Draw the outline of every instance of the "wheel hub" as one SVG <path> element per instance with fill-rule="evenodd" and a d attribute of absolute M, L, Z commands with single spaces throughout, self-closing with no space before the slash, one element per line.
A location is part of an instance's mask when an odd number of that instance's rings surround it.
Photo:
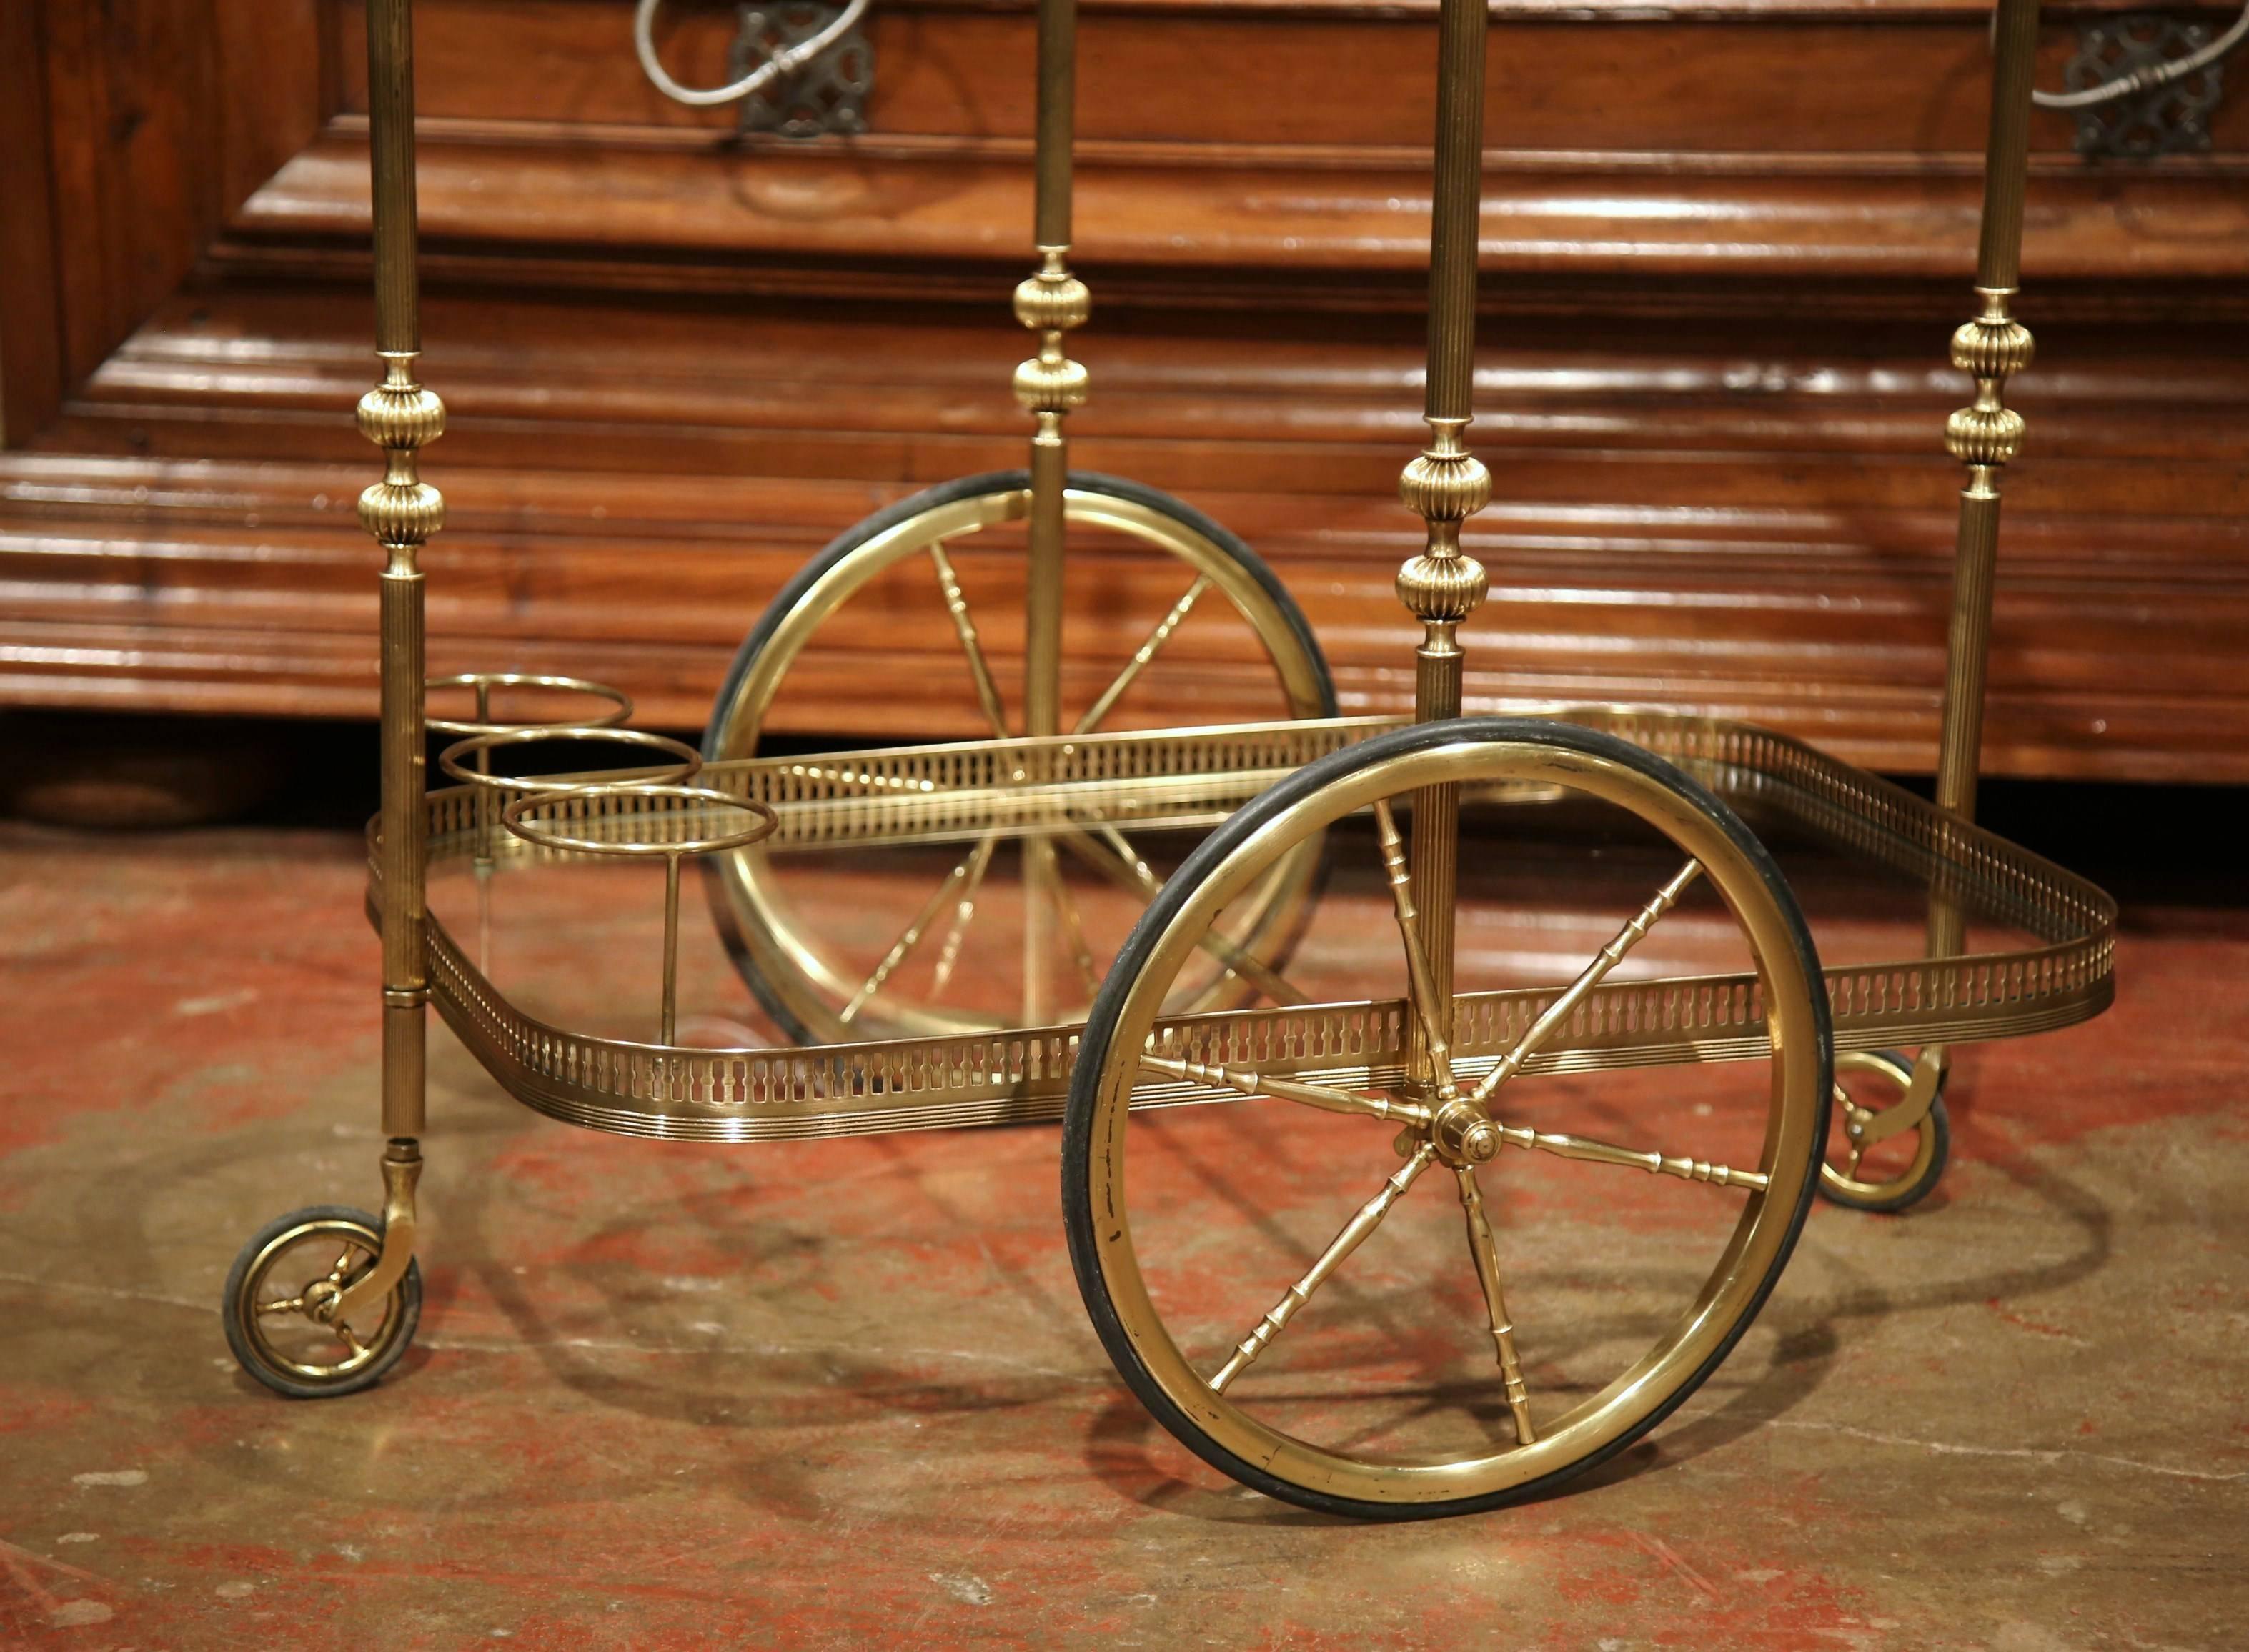
<path fill-rule="evenodd" d="M 324 1325 L 333 1320 L 340 1305 L 343 1293 L 341 1286 L 333 1281 L 323 1279 L 308 1285 L 302 1295 L 306 1317 Z"/>
<path fill-rule="evenodd" d="M 1429 1138 L 1446 1163 L 1455 1168 L 1483 1164 L 1496 1156 L 1502 1143 L 1499 1130 L 1479 1104 L 1458 1098 L 1441 1107 L 1431 1127 Z"/>

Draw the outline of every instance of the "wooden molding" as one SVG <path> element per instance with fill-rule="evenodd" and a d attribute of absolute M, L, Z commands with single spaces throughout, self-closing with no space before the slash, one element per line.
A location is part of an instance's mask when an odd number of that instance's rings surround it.
<path fill-rule="evenodd" d="M 1494 593 L 1471 627 L 1470 699 L 1489 708 L 1562 699 L 1652 700 L 1758 717 L 1888 768 L 1924 767 L 1933 749 L 1956 473 L 1936 435 L 1959 388 L 1912 332 L 1866 331 L 1818 354 L 1781 353 L 1757 329 L 1607 321 L 1487 355 L 1478 434 L 1499 501 L 1471 526 Z M 450 525 L 430 552 L 432 668 L 566 668 L 620 680 L 660 723 L 692 727 L 756 612 L 820 543 L 914 485 L 1020 462 L 1022 435 L 1004 380 L 1019 339 L 1001 314 L 974 323 L 938 308 L 870 325 L 840 310 L 763 316 L 438 295 L 428 309 L 430 369 L 454 415 L 427 468 L 448 493 Z M 354 298 L 217 289 L 169 305 L 67 409 L 54 446 L 0 470 L 0 575 L 13 593 L 0 665 L 23 699 L 365 715 L 373 709 L 372 556 L 350 515 L 368 463 L 343 414 L 366 362 Z M 2249 490 L 2233 448 L 2249 394 L 2239 349 L 2155 359 L 2096 330 L 2060 328 L 2019 387 L 2033 439 L 2009 483 L 1989 760 L 1992 771 L 2249 778 L 2249 682 L 2236 641 L 2249 627 Z M 1305 604 L 1354 709 L 1398 709 L 1410 695 L 1409 627 L 1388 588 L 1417 531 L 1391 494 L 1399 458 L 1416 441 L 1413 327 L 1400 319 L 1352 339 L 1202 337 L 1152 323 L 1084 337 L 1097 395 L 1080 420 L 1079 461 L 1172 488 L 1249 537 Z M 929 661 L 894 648 L 836 677 L 826 732 L 883 733 Z"/>
<path fill-rule="evenodd" d="M 1647 700 L 1770 721 L 1878 767 L 1924 768 L 1933 752 L 1957 475 L 1938 434 L 1966 388 L 1944 361 L 1973 250 L 1984 13 L 1964 0 L 1710 0 L 1695 20 L 1511 0 L 1496 7 L 1478 428 L 1497 502 L 1469 530 L 1493 588 L 1468 631 L 1470 705 Z M 419 0 L 427 370 L 451 418 L 427 463 L 450 517 L 429 558 L 432 669 L 547 668 L 618 681 L 661 726 L 695 727 L 742 634 L 806 555 L 863 515 L 921 484 L 1022 462 L 1024 428 L 1007 382 L 1024 344 L 1006 298 L 1027 260 L 1029 9 L 1020 0 L 901 0 L 878 8 L 876 136 L 802 145 L 731 140 L 724 120 L 667 106 L 638 79 L 622 6 L 570 0 Z M 0 698 L 24 703 L 361 716 L 375 711 L 374 566 L 351 506 L 375 466 L 349 415 L 370 374 L 358 10 L 347 0 L 39 0 L 0 19 L 0 138 L 20 134 L 52 212 L 0 221 Z M 1077 259 L 1096 294 L 1077 461 L 1175 490 L 1250 538 L 1308 609 L 1351 711 L 1405 705 L 1410 629 L 1389 588 L 1419 531 L 1393 492 L 1419 424 L 1429 30 L 1420 0 L 1088 0 Z M 2249 124 L 2229 106 L 2207 160 L 2089 171 L 2067 154 L 2067 122 L 2040 117 L 2023 303 L 2040 356 L 2017 387 L 2030 439 L 2007 483 L 1986 765 L 1994 772 L 2249 780 Z M 814 734 L 890 734 L 932 660 L 910 645 L 828 663 Z M 1181 715 L 1226 715 L 1241 664 L 1214 654 L 1184 686 Z M 724 50 L 721 8 L 683 12 L 683 69 Z"/>
<path fill-rule="evenodd" d="M 0 10 L 0 155 L 7 158 L 0 167 L 0 448 L 19 443 L 53 415 L 65 387 L 60 295 L 58 290 L 41 19 L 38 7 L 12 4 Z"/>

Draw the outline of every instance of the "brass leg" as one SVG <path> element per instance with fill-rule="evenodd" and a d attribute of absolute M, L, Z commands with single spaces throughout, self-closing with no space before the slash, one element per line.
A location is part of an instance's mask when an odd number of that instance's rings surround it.
<path fill-rule="evenodd" d="M 423 1162 L 417 1141 L 401 1139 L 389 1142 L 382 1165 L 386 1189 L 381 1250 L 374 1268 L 352 1284 L 339 1299 L 332 1319 L 338 1323 L 347 1322 L 352 1314 L 384 1298 L 399 1284 L 414 1258 L 417 1219 L 416 1196 Z"/>
<path fill-rule="evenodd" d="M 1075 0 L 1041 0 L 1039 11 L 1035 232 L 1040 262 L 1036 273 L 1017 287 L 1014 304 L 1020 321 L 1041 337 L 1039 352 L 1017 367 L 1013 383 L 1018 400 L 1036 421 L 1030 456 L 1029 562 L 1027 582 L 1024 703 L 1025 732 L 1037 737 L 1061 731 L 1060 668 L 1068 450 L 1063 417 L 1087 397 L 1087 373 L 1063 353 L 1063 333 L 1084 323 L 1090 305 L 1085 285 L 1069 271 L 1074 128 Z M 1027 1025 L 1042 1025 L 1053 1013 L 1046 974 L 1051 961 L 1050 926 L 1062 900 L 1054 846 L 1036 837 L 1024 842 L 1022 1018 Z"/>
<path fill-rule="evenodd" d="M 385 1209 L 379 1223 L 346 1208 L 317 1207 L 283 1217 L 252 1237 L 229 1275 L 223 1308 L 230 1344 L 246 1371 L 277 1391 L 302 1398 L 349 1393 L 374 1383 L 402 1357 L 419 1317 L 420 1284 L 415 1263 L 416 1196 L 424 1116 L 427 987 L 424 969 L 424 611 L 420 548 L 443 524 L 443 498 L 417 476 L 417 451 L 443 433 L 444 406 L 414 375 L 418 353 L 410 0 L 369 0 L 367 15 L 377 335 L 383 376 L 357 405 L 359 429 L 385 451 L 385 476 L 361 495 L 359 519 L 385 553 L 379 579 L 382 780 L 379 853 L 382 874 L 382 1032 L 381 1081 Z M 338 1259 L 292 1296 L 267 1300 L 268 1279 L 307 1244 Z M 344 1359 L 317 1358 L 281 1347 L 272 1331 L 299 1315 L 345 1350 Z M 373 1264 L 354 1275 L 357 1258 L 369 1253 Z"/>
<path fill-rule="evenodd" d="M 680 854 L 665 855 L 664 923 L 662 960 L 662 991 L 659 1042 L 668 1046 L 675 1042 L 677 1001 L 677 961 L 679 913 Z"/>
<path fill-rule="evenodd" d="M 1939 806 L 1967 820 L 1974 818 L 1984 710 L 1993 586 L 1999 523 L 2001 473 L 2018 451 L 2025 428 L 2022 415 L 2003 405 L 2006 380 L 2030 365 L 2035 346 L 2030 331 L 2011 313 L 2018 284 L 2027 163 L 2028 127 L 2039 13 L 2038 0 L 1999 0 L 1977 278 L 1977 315 L 1954 332 L 1950 350 L 1952 364 L 1976 380 L 1975 402 L 1949 416 L 1944 435 L 1947 449 L 1968 470 L 1961 497 L 1936 796 Z M 1961 908 L 1941 893 L 1929 915 L 1931 956 L 1955 955 L 1964 941 Z"/>
<path fill-rule="evenodd" d="M 1944 444 L 1968 473 L 1960 496 L 1936 791 L 1938 806 L 1963 822 L 1974 819 L 1982 744 L 2004 469 L 2019 450 L 2025 428 L 2023 417 L 2003 403 L 2007 380 L 2031 364 L 2035 346 L 2030 331 L 2011 313 L 2018 288 L 2039 0 L 1999 0 L 1976 283 L 1977 313 L 1952 335 L 1950 360 L 1976 381 L 1974 401 L 1947 418 Z M 1924 1196 L 1943 1169 L 1944 1155 L 1934 1148 L 1944 1126 L 1931 1112 L 1950 1063 L 1947 1051 L 1935 1045 L 1921 1050 L 1900 1102 L 1864 1120 L 1854 1118 L 1844 1165 L 1827 1165 L 1822 1184 L 1830 1197 L 1863 1208 L 1896 1210 Z M 1873 1142 L 1917 1127 L 1923 1137 L 1912 1175 L 1874 1198 L 1859 1179 L 1858 1158 Z M 1955 956 L 1966 949 L 1965 908 L 1942 878 L 1931 892 L 1927 920 L 1927 952 L 1932 957 Z"/>
<path fill-rule="evenodd" d="M 492 910 L 492 881 L 496 865 L 491 851 L 495 797 L 490 789 L 479 789 L 477 795 L 477 849 L 471 861 L 477 902 L 478 969 L 489 979 L 491 975 Z M 488 726 L 491 715 L 491 684 L 479 680 L 474 686 L 476 723 Z M 475 753 L 475 771 L 485 776 L 491 773 L 491 748 L 480 746 Z"/>
<path fill-rule="evenodd" d="M 1456 629 L 1481 601 L 1488 586 L 1483 567 L 1461 548 L 1461 525 L 1490 499 L 1489 473 L 1463 445 L 1464 430 L 1471 421 L 1481 186 L 1486 8 L 1481 0 L 1444 0 L 1441 5 L 1425 415 L 1432 441 L 1400 476 L 1400 499 L 1427 523 L 1426 549 L 1400 569 L 1396 587 L 1401 602 L 1425 627 L 1416 658 L 1416 719 L 1425 721 L 1458 716 L 1462 708 L 1462 658 Z M 1413 798 L 1409 866 L 1420 901 L 1421 941 L 1441 1016 L 1449 1017 L 1452 995 L 1458 788 L 1437 785 Z M 1408 1031 L 1407 1068 L 1410 1082 L 1427 1089 L 1436 1084 L 1439 1066 L 1426 1028 L 1418 1019 Z"/>
<path fill-rule="evenodd" d="M 443 497 L 417 475 L 417 451 L 443 431 L 443 404 L 414 377 L 419 353 L 411 0 L 371 0 L 367 15 L 378 352 L 386 364 L 384 380 L 358 406 L 359 428 L 386 452 L 386 477 L 362 492 L 361 523 L 387 552 L 382 578 L 382 918 L 384 1029 L 382 1086 L 383 1129 L 393 1146 L 385 1161 L 387 1202 L 402 1205 L 406 1218 L 395 1241 L 386 1225 L 382 1255 L 368 1279 L 395 1283 L 412 1257 L 413 1189 L 425 1114 L 427 996 L 423 956 L 425 850 L 421 809 L 424 791 L 424 577 L 419 564 L 420 548 L 443 525 Z"/>

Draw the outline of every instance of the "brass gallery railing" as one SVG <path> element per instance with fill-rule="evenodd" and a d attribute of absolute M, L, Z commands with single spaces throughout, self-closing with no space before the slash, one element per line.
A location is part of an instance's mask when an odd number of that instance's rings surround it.
<path fill-rule="evenodd" d="M 1755 725 L 1631 709 L 1572 707 L 1551 715 L 1616 733 L 1677 764 L 1748 814 L 1787 821 L 1909 877 L 1965 914 L 2027 933 L 2045 944 L 2024 950 L 1831 968 L 1825 972 L 1839 1050 L 1989 1039 L 2059 1028 L 2096 1015 L 2112 997 L 2115 904 L 2094 886 L 1897 787 Z M 1078 1038 L 1076 1026 L 785 1049 L 707 1049 L 610 1039 L 546 1025 L 510 1004 L 432 917 L 425 942 L 431 994 L 448 1024 L 511 1094 L 549 1116 L 610 1132 L 700 1141 L 777 1140 L 1059 1118 Z M 1390 719 L 1343 719 L 1143 734 L 1013 740 L 711 764 L 697 785 L 772 805 L 781 824 L 761 849 L 949 840 L 1001 829 L 1015 836 L 1114 825 L 1206 826 L 1305 762 L 1397 723 Z M 1547 1073 L 1732 1059 L 1767 1053 L 1756 977 L 1725 975 L 1604 984 L 1528 1064 Z M 1160 1023 L 1154 1053 L 1356 1087 L 1401 1080 L 1407 1006 L 1398 1000 L 1213 1012 Z M 430 865 L 481 858 L 515 864 L 572 857 L 524 843 L 496 822 L 510 792 L 459 787 L 429 794 L 426 804 Z M 1458 995 L 1455 1066 L 1464 1080 L 1487 1073 L 1554 998 L 1554 989 L 1524 989 Z M 1180 1081 L 1136 1088 L 1136 1107 L 1236 1100 L 1235 1091 Z M 639 804 L 643 825 L 660 835 L 666 824 L 647 817 L 690 805 Z M 368 912 L 380 913 L 380 854 L 371 854 Z M 591 819 L 621 805 L 597 794 L 578 806 Z"/>

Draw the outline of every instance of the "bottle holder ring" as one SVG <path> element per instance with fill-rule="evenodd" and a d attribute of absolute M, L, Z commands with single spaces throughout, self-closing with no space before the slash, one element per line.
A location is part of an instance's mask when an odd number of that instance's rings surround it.
<path fill-rule="evenodd" d="M 554 851 L 625 857 L 664 857 L 665 877 L 660 1044 L 672 1045 L 676 1031 L 680 867 L 685 857 L 745 848 L 764 840 L 778 828 L 778 816 L 767 805 L 717 791 L 664 782 L 638 781 L 566 785 L 529 792 L 508 803 L 499 817 L 509 832 L 527 843 Z M 731 830 L 711 830 L 723 812 L 732 812 L 746 822 Z"/>
<path fill-rule="evenodd" d="M 777 814 L 767 805 L 721 792 L 665 782 L 636 781 L 585 785 L 561 785 L 530 792 L 507 805 L 501 821 L 519 839 L 545 848 L 597 855 L 664 856 L 675 864 L 680 858 L 747 847 L 768 838 L 779 825 Z M 704 832 L 709 814 L 720 810 L 745 817 L 745 824 L 732 831 Z M 569 810 L 576 818 L 560 821 L 540 819 L 540 811 Z M 618 803 L 628 805 L 612 812 L 599 805 Z M 629 807 L 635 802 L 657 807 Z"/>
<path fill-rule="evenodd" d="M 624 692 L 609 685 L 568 676 L 506 672 L 468 672 L 426 678 L 423 685 L 424 692 L 446 689 L 472 689 L 476 693 L 476 714 L 473 719 L 448 719 L 424 716 L 425 727 L 444 733 L 474 736 L 547 728 L 583 727 L 613 728 L 628 721 L 634 712 L 634 701 Z M 591 716 L 575 716 L 562 719 L 495 721 L 491 715 L 491 691 L 499 689 L 525 689 L 588 696 L 610 702 L 610 709 Z"/>
<path fill-rule="evenodd" d="M 585 775 L 515 776 L 492 772 L 491 754 L 499 749 L 550 742 L 568 742 L 629 747 L 657 754 L 672 760 L 665 768 L 647 773 L 634 771 L 633 779 L 644 784 L 675 785 L 692 779 L 701 771 L 703 757 L 692 745 L 670 737 L 601 723 L 500 726 L 455 742 L 438 755 L 441 771 L 456 781 L 492 791 L 520 790 L 533 795 L 578 790 L 603 783 Z"/>

